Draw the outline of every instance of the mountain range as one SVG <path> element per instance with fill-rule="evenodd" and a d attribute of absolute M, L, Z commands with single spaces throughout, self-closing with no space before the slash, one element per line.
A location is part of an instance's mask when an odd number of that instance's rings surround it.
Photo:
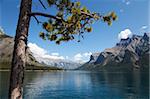
<path fill-rule="evenodd" d="M 14 40 L 14 38 L 8 35 L 6 35 L 0 28 L 0 69 L 4 69 L 2 70 L 8 69 L 6 70 L 10 69 L 13 52 Z M 53 66 L 46 65 L 41 63 L 36 60 L 29 48 L 27 48 L 26 58 L 27 56 L 26 69 L 29 70 L 56 70 L 61 69 Z"/>
<path fill-rule="evenodd" d="M 149 62 L 150 50 L 149 52 L 150 44 L 149 39 L 150 35 L 149 33 L 145 33 L 143 36 L 135 35 L 133 35 L 130 39 L 129 37 L 125 39 L 121 39 L 119 43 L 117 43 L 114 47 L 105 49 L 103 52 L 99 53 L 94 53 L 90 56 L 90 60 L 84 64 L 77 63 L 69 60 L 59 59 L 45 58 L 37 56 L 33 54 L 29 47 L 27 49 L 27 55 L 26 53 L 27 59 L 27 69 L 71 69 L 88 70 L 117 70 L 131 70 L 135 69 L 144 70 L 149 70 Z M 14 38 L 10 36 L 5 34 L 1 29 L 0 32 L 0 58 L 1 56 L 0 63 L 0 69 L 9 69 L 11 65 L 12 55 L 13 52 Z"/>
<path fill-rule="evenodd" d="M 53 66 L 64 69 L 75 69 L 81 66 L 82 64 L 74 62 L 69 60 L 61 59 L 57 59 L 47 58 L 39 57 L 35 56 L 36 60 L 41 63 L 44 64 L 48 65 Z"/>
<path fill-rule="evenodd" d="M 45 58 L 35 55 L 32 51 L 32 49 L 31 51 L 29 46 L 27 49 L 27 55 L 26 53 L 27 59 L 27 68 L 30 69 L 36 68 L 36 70 L 38 65 L 38 68 L 43 68 L 47 69 L 45 68 L 54 69 L 73 69 L 77 68 L 82 65 L 79 63 L 74 62 L 69 60 L 59 59 Z M 0 63 L 0 69 L 3 69 L 10 68 L 11 64 L 13 50 L 14 42 L 14 38 L 8 35 L 6 35 L 0 28 L 0 58 L 1 56 Z"/>
<path fill-rule="evenodd" d="M 141 70 L 149 70 L 149 60 L 150 52 L 149 47 L 150 49 L 150 44 L 149 39 L 150 35 L 149 33 L 145 33 L 143 36 L 135 35 L 133 35 L 130 39 L 129 37 L 126 39 L 121 39 L 119 43 L 117 43 L 114 47 L 105 49 L 103 52 L 99 53 L 94 53 L 90 56 L 90 60 L 86 63 L 77 69 L 84 70 L 112 70 L 110 71 L 117 70 L 132 70 L 136 69 Z"/>

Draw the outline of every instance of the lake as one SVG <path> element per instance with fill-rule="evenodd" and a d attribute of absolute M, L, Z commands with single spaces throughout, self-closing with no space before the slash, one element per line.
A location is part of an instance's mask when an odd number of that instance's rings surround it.
<path fill-rule="evenodd" d="M 140 71 L 126 72 L 100 72 L 80 71 L 54 71 L 48 72 L 36 71 L 32 71 L 30 72 L 26 72 L 24 84 L 24 99 L 149 99 L 149 73 L 139 72 Z M 8 78 L 9 72 L 7 71 L 1 71 L 0 74 L 0 86 L 0 94 L 1 98 L 0 99 L 7 99 L 8 86 L 9 76 Z"/>

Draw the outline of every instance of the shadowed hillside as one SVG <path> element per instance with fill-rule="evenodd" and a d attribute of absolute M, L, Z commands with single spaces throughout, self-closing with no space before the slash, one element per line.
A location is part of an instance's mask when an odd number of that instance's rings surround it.
<path fill-rule="evenodd" d="M 0 61 L 0 69 L 10 69 L 12 57 L 14 42 L 14 38 L 5 34 L 0 30 L 0 58 L 1 56 Z M 27 48 L 26 59 L 27 57 L 27 61 L 26 65 L 27 63 L 26 69 L 29 70 L 56 70 L 60 68 L 49 66 L 48 66 L 44 64 L 39 63 L 32 54 L 30 50 L 28 49 L 30 48 Z"/>
<path fill-rule="evenodd" d="M 150 46 L 149 37 L 149 33 L 145 33 L 143 36 L 133 35 L 132 38 L 122 39 L 121 39 L 119 43 L 117 43 L 115 47 L 109 48 L 104 50 L 103 52 L 99 53 L 93 53 L 90 58 L 89 62 L 85 63 L 84 65 L 77 69 L 88 70 L 100 70 L 104 69 L 109 70 L 131 70 L 136 69 L 145 70 L 149 70 L 149 61 L 150 49 L 149 51 Z"/>

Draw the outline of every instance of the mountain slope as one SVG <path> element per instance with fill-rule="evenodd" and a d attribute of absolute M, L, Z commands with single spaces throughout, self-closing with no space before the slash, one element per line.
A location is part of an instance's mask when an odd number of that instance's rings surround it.
<path fill-rule="evenodd" d="M 12 57 L 14 42 L 14 38 L 5 34 L 0 30 L 0 69 L 10 69 Z M 50 69 L 60 69 L 56 67 L 52 67 L 51 65 L 51 67 L 44 64 L 39 63 L 32 54 L 30 50 L 29 49 L 28 47 L 27 49 L 27 55 L 26 53 L 27 59 L 27 64 L 26 62 L 27 66 L 26 69 L 30 70 L 43 69 L 41 70 L 45 69 L 44 70 L 48 69 L 52 70 Z"/>
<path fill-rule="evenodd" d="M 81 64 L 79 63 L 74 62 L 69 60 L 61 59 L 57 59 L 45 58 L 39 57 L 35 57 L 38 61 L 38 62 L 42 63 L 53 66 L 64 69 L 75 69 L 81 66 Z"/>
<path fill-rule="evenodd" d="M 92 54 L 90 58 L 90 61 L 85 64 L 78 69 L 91 70 L 99 70 L 103 69 L 112 70 L 116 69 L 121 70 L 125 69 L 128 70 L 139 69 L 144 70 L 148 70 L 149 66 L 149 57 L 150 53 L 149 49 L 150 47 L 149 37 L 150 37 L 148 33 L 145 33 L 144 36 L 133 35 L 132 38 L 123 39 L 122 38 L 120 42 L 115 45 L 117 46 L 107 49 L 106 49 L 102 52 L 95 55 L 96 54 Z"/>

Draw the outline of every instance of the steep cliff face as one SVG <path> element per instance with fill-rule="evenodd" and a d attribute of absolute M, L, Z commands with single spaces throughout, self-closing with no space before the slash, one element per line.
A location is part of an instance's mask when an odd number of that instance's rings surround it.
<path fill-rule="evenodd" d="M 5 34 L 0 30 L 0 69 L 10 69 L 12 57 L 14 42 L 14 38 Z M 27 49 L 26 57 L 27 59 L 27 67 L 25 68 L 30 69 L 59 69 L 55 67 L 48 67 L 44 64 L 39 63 L 32 54 L 32 53 L 29 49 L 28 47 Z"/>
<path fill-rule="evenodd" d="M 149 36 L 150 38 L 149 33 L 145 33 L 144 36 L 133 35 L 132 38 L 122 39 L 121 38 L 120 42 L 116 44 L 116 46 L 112 48 L 106 49 L 97 56 L 98 55 L 91 55 L 90 61 L 85 64 L 78 69 L 85 69 L 89 70 L 90 69 L 94 70 L 103 69 L 120 69 L 124 68 L 125 69 L 129 69 L 131 70 L 136 68 L 137 69 L 141 69 L 141 70 L 150 68 L 149 67 L 149 57 L 150 53 L 149 49 L 150 47 Z M 93 58 L 94 57 L 96 58 Z"/>
<path fill-rule="evenodd" d="M 90 63 L 88 64 L 94 63 L 94 65 L 99 57 L 100 53 L 93 53 L 90 57 L 90 59 L 88 63 Z"/>

